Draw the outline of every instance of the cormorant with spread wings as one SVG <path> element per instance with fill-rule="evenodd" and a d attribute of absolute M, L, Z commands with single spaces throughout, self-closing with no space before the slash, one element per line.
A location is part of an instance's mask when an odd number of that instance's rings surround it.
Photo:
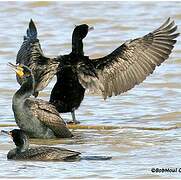
<path fill-rule="evenodd" d="M 155 30 L 140 38 L 135 39 L 127 41 L 107 56 L 100 58 L 94 59 L 90 59 L 89 57 L 82 54 L 77 55 L 71 53 L 70 55 L 64 56 L 61 57 L 60 65 L 64 71 L 66 67 L 70 68 L 68 76 L 74 79 L 78 79 L 78 83 L 80 83 L 83 88 L 99 92 L 101 92 L 104 99 L 105 99 L 114 95 L 116 96 L 127 91 L 131 89 L 136 85 L 140 84 L 144 80 L 155 70 L 156 66 L 158 66 L 168 58 L 176 42 L 176 38 L 180 33 L 175 33 L 177 29 L 175 23 L 168 18 L 165 23 Z M 76 94 L 80 93 L 73 90 L 77 86 L 73 83 L 69 82 L 69 88 L 64 89 L 65 93 L 60 95 L 65 97 L 72 94 Z M 61 71 L 57 74 L 60 74 L 59 79 L 66 84 L 67 79 L 63 76 L 62 76 Z M 79 52 L 83 52 L 83 48 L 82 39 L 78 42 L 82 45 L 76 47 L 79 47 Z M 59 89 L 63 88 L 60 83 L 56 88 Z M 60 99 L 56 95 L 53 100 Z M 80 99 L 84 97 L 84 93 L 82 93 Z M 77 123 L 77 122 L 74 115 L 74 122 Z M 87 29 L 84 30 L 87 32 Z"/>
<path fill-rule="evenodd" d="M 140 84 L 149 75 L 155 70 L 156 66 L 158 66 L 168 58 L 176 42 L 175 38 L 180 34 L 174 32 L 178 29 L 173 20 L 171 22 L 169 17 L 164 24 L 157 29 L 150 33 L 140 38 L 135 39 L 127 41 L 124 43 L 110 54 L 104 57 L 96 59 L 86 59 L 86 61 L 82 61 L 78 62 L 77 67 L 77 73 L 79 80 L 83 87 L 97 91 L 101 91 L 104 99 L 113 95 L 118 95 L 127 91 L 131 89 L 136 85 Z"/>
<path fill-rule="evenodd" d="M 87 56 L 84 56 L 82 40 L 86 37 L 89 29 L 87 25 L 81 26 L 77 26 L 74 30 L 72 38 L 72 52 L 67 55 L 58 56 L 57 58 L 52 59 L 44 57 L 38 39 L 34 37 L 38 36 L 37 35 L 35 26 L 30 22 L 29 30 L 27 32 L 27 37 L 20 50 L 17 57 L 17 63 L 22 63 L 30 67 L 35 75 L 35 86 L 36 92 L 33 94 L 37 95 L 37 92 L 45 87 L 54 74 L 57 74 L 57 81 L 51 93 L 50 102 L 56 107 L 59 112 L 71 112 L 74 123 L 78 123 L 75 117 L 75 111 L 80 105 L 84 97 L 85 89 L 93 90 L 95 92 L 101 92 L 104 99 L 105 99 L 114 95 L 116 96 L 129 90 L 140 83 L 155 70 L 156 66 L 158 66 L 168 58 L 176 42 L 176 38 L 180 33 L 176 33 L 177 27 L 174 22 L 168 18 L 165 23 L 155 30 L 142 37 L 132 40 L 128 40 L 110 54 L 104 57 L 95 59 L 91 59 Z"/>

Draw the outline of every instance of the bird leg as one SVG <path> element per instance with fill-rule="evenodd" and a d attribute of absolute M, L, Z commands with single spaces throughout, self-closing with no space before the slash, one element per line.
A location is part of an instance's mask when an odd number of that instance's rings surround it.
<path fill-rule="evenodd" d="M 75 110 L 74 109 L 71 113 L 72 117 L 72 121 L 66 122 L 69 124 L 80 124 L 80 122 L 76 120 L 75 114 Z"/>

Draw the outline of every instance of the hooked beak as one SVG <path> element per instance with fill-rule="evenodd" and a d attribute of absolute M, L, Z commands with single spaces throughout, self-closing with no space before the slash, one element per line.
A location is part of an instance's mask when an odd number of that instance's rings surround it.
<path fill-rule="evenodd" d="M 10 131 L 1 130 L 1 134 L 2 133 L 12 136 L 12 132 Z"/>
<path fill-rule="evenodd" d="M 19 76 L 20 78 L 23 77 L 24 74 L 23 69 L 20 65 L 15 65 L 10 62 L 8 62 L 8 66 L 12 68 L 11 69 L 15 71 L 18 77 Z"/>
<path fill-rule="evenodd" d="M 15 71 L 16 71 L 17 67 L 18 66 L 13 64 L 10 62 L 9 61 L 7 65 L 13 69 Z"/>
<path fill-rule="evenodd" d="M 88 31 L 90 31 L 94 30 L 94 27 L 92 26 L 88 28 Z"/>

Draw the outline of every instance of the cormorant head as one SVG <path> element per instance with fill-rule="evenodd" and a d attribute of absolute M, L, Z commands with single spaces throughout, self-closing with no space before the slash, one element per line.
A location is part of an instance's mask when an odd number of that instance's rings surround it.
<path fill-rule="evenodd" d="M 32 73 L 30 69 L 26 66 L 22 64 L 19 64 L 15 65 L 9 62 L 8 64 L 16 73 L 19 79 L 21 79 L 21 81 L 22 81 L 28 78 L 28 77 L 32 76 Z"/>
<path fill-rule="evenodd" d="M 89 27 L 87 24 L 83 24 L 81 25 L 75 26 L 75 28 L 73 32 L 73 38 L 81 40 L 84 39 L 89 31 L 95 29 L 93 27 Z"/>
<path fill-rule="evenodd" d="M 28 141 L 28 137 L 25 133 L 25 132 L 19 129 L 14 129 L 11 131 L 6 131 L 2 130 L 1 132 L 9 135 L 12 137 L 13 141 L 18 149 L 22 151 L 23 150 L 27 149 L 29 145 Z"/>

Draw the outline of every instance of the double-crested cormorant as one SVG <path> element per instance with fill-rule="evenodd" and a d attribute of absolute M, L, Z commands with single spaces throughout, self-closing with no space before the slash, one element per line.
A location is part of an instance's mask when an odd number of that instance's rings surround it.
<path fill-rule="evenodd" d="M 66 138 L 74 136 L 72 134 L 66 126 L 65 122 L 63 120 L 60 116 L 59 113 L 53 105 L 48 102 L 38 99 L 33 98 L 29 98 L 32 94 L 34 91 L 34 77 L 31 70 L 26 66 L 24 65 L 14 65 L 10 63 L 9 65 L 16 71 L 16 74 L 22 83 L 20 89 L 14 94 L 12 102 L 12 106 L 16 122 L 19 127 L 26 132 L 29 137 L 40 138 L 53 138 L 57 137 Z"/>
<path fill-rule="evenodd" d="M 57 58 L 51 58 L 45 57 L 42 50 L 40 45 L 39 40 L 37 37 L 37 30 L 33 20 L 30 20 L 29 27 L 27 30 L 27 34 L 24 38 L 23 44 L 18 52 L 16 60 L 16 64 L 23 64 L 29 67 L 32 71 L 34 75 L 35 81 L 35 86 L 33 95 L 37 98 L 39 91 L 41 91 L 46 87 L 53 77 L 56 74 L 59 63 L 57 60 L 58 56 Z M 17 80 L 20 85 L 21 85 L 21 80 L 17 76 Z"/>
<path fill-rule="evenodd" d="M 177 28 L 173 20 L 171 23 L 169 17 L 164 24 L 152 32 L 140 38 L 127 41 L 107 56 L 96 59 L 91 59 L 87 56 L 84 57 L 82 40 L 87 34 L 88 30 L 88 26 L 79 26 L 75 28 L 72 38 L 72 52 L 68 55 L 62 56 L 60 59 L 60 71 L 57 75 L 57 82 L 51 93 L 50 102 L 55 105 L 59 112 L 72 112 L 74 122 L 77 123 L 74 112 L 79 106 L 84 97 L 84 93 L 86 88 L 95 92 L 100 92 L 104 99 L 113 95 L 118 95 L 132 89 L 136 85 L 140 84 L 149 75 L 153 73 L 154 69 L 168 58 L 176 42 L 175 38 L 180 34 L 175 32 Z"/>
<path fill-rule="evenodd" d="M 38 72 L 37 79 L 35 75 L 35 90 L 34 95 L 37 96 L 39 90 L 44 88 L 48 83 L 57 71 L 57 81 L 51 93 L 50 102 L 57 107 L 58 112 L 71 112 L 74 123 L 78 123 L 75 118 L 75 111 L 80 105 L 84 97 L 84 93 L 86 88 L 95 92 L 97 91 L 102 94 L 104 99 L 113 95 L 118 95 L 131 89 L 136 85 L 142 82 L 149 75 L 153 72 L 155 68 L 168 58 L 176 42 L 175 38 L 180 34 L 175 32 L 178 26 L 175 26 L 174 21 L 170 22 L 170 18 L 164 23 L 164 24 L 154 31 L 140 38 L 127 41 L 107 56 L 96 59 L 91 59 L 87 56 L 84 56 L 82 39 L 87 35 L 89 28 L 86 24 L 75 27 L 72 37 L 72 51 L 69 55 L 59 56 L 53 59 L 46 58 L 42 53 L 39 42 L 36 36 L 37 36 L 36 28 L 34 24 L 31 20 L 27 34 L 27 36 L 17 56 L 17 62 L 21 62 L 24 63 L 33 69 L 34 67 L 35 74 Z M 52 69 L 48 67 L 49 62 L 53 62 Z M 40 89 L 36 84 L 40 84 Z M 26 58 L 26 61 L 22 60 Z"/>
<path fill-rule="evenodd" d="M 37 97 L 39 92 L 45 88 L 56 73 L 57 73 L 57 82 L 54 87 L 51 93 L 50 102 L 55 105 L 58 111 L 62 113 L 63 112 L 71 112 L 74 122 L 79 123 L 76 121 L 74 112 L 80 105 L 83 99 L 85 90 L 80 84 L 78 80 L 77 75 L 73 76 L 75 70 L 72 69 L 72 63 L 76 62 L 80 57 L 84 59 L 83 46 L 82 39 L 86 36 L 89 30 L 94 29 L 85 24 L 80 25 L 76 27 L 73 33 L 72 42 L 72 54 L 63 56 L 58 56 L 55 58 L 51 58 L 45 57 L 42 51 L 39 41 L 37 37 L 37 30 L 33 20 L 30 20 L 29 27 L 27 30 L 27 35 L 24 37 L 24 41 L 17 55 L 16 62 L 18 64 L 23 64 L 29 67 L 32 71 L 34 75 L 35 81 L 35 86 L 33 96 Z M 21 79 L 17 77 L 17 81 L 21 84 Z M 61 62 L 61 65 L 58 64 Z M 67 58 L 69 59 L 67 62 Z"/>
<path fill-rule="evenodd" d="M 51 92 L 50 101 L 56 108 L 60 113 L 69 112 L 71 112 L 74 124 L 75 123 L 79 123 L 75 118 L 75 111 L 80 105 L 84 97 L 85 89 L 80 83 L 77 74 L 77 63 L 82 61 L 88 57 L 84 56 L 83 47 L 83 43 L 82 41 L 86 36 L 89 30 L 93 29 L 93 27 L 89 27 L 89 26 L 85 24 L 81 24 L 83 25 L 76 26 L 73 32 L 72 39 L 72 51 L 69 55 L 65 55 L 60 57 L 59 71 L 57 73 L 57 81 Z"/>
<path fill-rule="evenodd" d="M 17 147 L 13 149 L 8 152 L 7 157 L 8 159 L 17 160 L 31 160 L 48 161 L 55 160 L 59 161 L 66 160 L 72 160 L 78 158 L 81 153 L 69 150 L 63 148 L 53 147 L 42 146 L 29 148 L 29 141 L 28 137 L 24 131 L 18 129 L 14 129 L 11 131 L 6 131 L 2 130 L 1 132 L 7 134 L 11 136 L 16 146 Z"/>

